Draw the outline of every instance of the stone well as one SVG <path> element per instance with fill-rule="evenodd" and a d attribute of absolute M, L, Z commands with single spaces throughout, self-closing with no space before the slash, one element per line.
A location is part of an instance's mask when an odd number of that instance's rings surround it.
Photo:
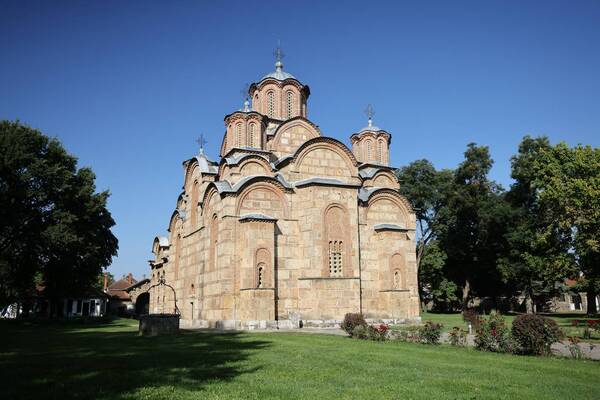
<path fill-rule="evenodd" d="M 179 333 L 179 326 L 180 314 L 149 314 L 140 316 L 139 323 L 139 336 L 147 336 L 170 335 Z"/>

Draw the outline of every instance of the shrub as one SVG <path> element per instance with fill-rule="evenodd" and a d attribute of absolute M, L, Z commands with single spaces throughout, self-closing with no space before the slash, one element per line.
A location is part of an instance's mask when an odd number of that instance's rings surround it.
<path fill-rule="evenodd" d="M 512 335 L 514 339 L 519 346 L 522 353 L 526 354 L 545 355 L 550 354 L 550 348 L 553 343 L 559 341 L 563 335 L 555 321 L 536 314 L 523 314 L 515 318 L 512 325 Z"/>
<path fill-rule="evenodd" d="M 465 346 L 467 342 L 467 331 L 464 330 L 459 327 L 453 327 L 451 331 L 449 333 L 449 343 L 454 346 Z"/>
<path fill-rule="evenodd" d="M 432 344 L 438 344 L 440 339 L 441 333 L 442 324 L 431 322 L 433 321 L 428 321 L 419 328 L 419 338 L 421 343 Z"/>
<path fill-rule="evenodd" d="M 362 326 L 366 327 L 367 324 L 362 314 L 358 313 L 347 313 L 344 318 L 343 323 L 342 321 L 341 327 L 345 332 L 351 336 L 353 336 L 354 329 L 358 326 Z"/>
<path fill-rule="evenodd" d="M 502 316 L 495 311 L 492 311 L 487 319 L 481 317 L 479 327 L 476 332 L 475 341 L 475 347 L 480 350 L 484 351 L 501 352 L 512 352 L 514 349 L 514 343 L 510 335 L 510 330 L 506 325 Z"/>
<path fill-rule="evenodd" d="M 415 325 L 408 326 L 398 327 L 394 329 L 394 335 L 396 339 L 400 341 L 417 343 L 420 342 L 420 337 L 419 333 L 420 327 Z"/>
<path fill-rule="evenodd" d="M 369 336 L 368 334 L 370 340 L 379 341 L 383 341 L 387 339 L 389 327 L 388 326 L 384 324 L 379 324 L 381 325 L 369 326 L 368 328 Z"/>
<path fill-rule="evenodd" d="M 359 325 L 355 326 L 351 334 L 352 337 L 358 339 L 368 339 L 370 333 L 367 325 Z"/>
<path fill-rule="evenodd" d="M 569 339 L 568 349 L 570 353 L 572 358 L 579 359 L 585 358 L 583 352 L 579 346 L 579 342 L 580 342 L 579 338 L 575 336 L 571 336 L 567 338 Z"/>

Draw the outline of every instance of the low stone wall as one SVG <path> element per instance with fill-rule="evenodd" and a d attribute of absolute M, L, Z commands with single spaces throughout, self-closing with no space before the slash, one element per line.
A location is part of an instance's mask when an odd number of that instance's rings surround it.
<path fill-rule="evenodd" d="M 149 314 L 140 316 L 139 323 L 139 335 L 143 336 L 147 336 L 170 335 L 179 333 L 179 322 L 180 316 L 177 314 Z"/>

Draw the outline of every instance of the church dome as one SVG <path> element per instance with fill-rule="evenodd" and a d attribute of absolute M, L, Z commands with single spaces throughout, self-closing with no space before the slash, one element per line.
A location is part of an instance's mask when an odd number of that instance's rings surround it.
<path fill-rule="evenodd" d="M 297 80 L 293 75 L 287 72 L 283 71 L 283 64 L 281 61 L 277 61 L 276 65 L 275 63 L 276 70 L 264 76 L 261 80 L 261 81 L 266 79 L 271 78 L 281 81 L 288 79 L 295 79 Z"/>

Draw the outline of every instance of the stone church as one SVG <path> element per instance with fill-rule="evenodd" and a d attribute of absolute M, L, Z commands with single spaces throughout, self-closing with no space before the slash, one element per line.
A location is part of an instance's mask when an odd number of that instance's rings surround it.
<path fill-rule="evenodd" d="M 284 70 L 279 56 L 274 70 L 250 86 L 244 109 L 224 116 L 225 131 L 217 161 L 210 160 L 201 147 L 199 154 L 183 162 L 183 187 L 168 225 L 168 237 L 155 237 L 152 249 L 156 259 L 150 261 L 152 272 L 150 285 L 165 282 L 150 289 L 150 313 L 181 312 L 181 327 L 254 328 L 289 328 L 301 326 L 330 326 L 340 322 L 346 313 L 360 312 L 373 321 L 399 322 L 419 319 L 419 302 L 415 250 L 415 215 L 409 203 L 399 192 L 399 184 L 389 163 L 390 133 L 374 125 L 370 113 L 367 126 L 350 135 L 351 149 L 338 140 L 324 135 L 308 117 L 309 87 Z"/>

